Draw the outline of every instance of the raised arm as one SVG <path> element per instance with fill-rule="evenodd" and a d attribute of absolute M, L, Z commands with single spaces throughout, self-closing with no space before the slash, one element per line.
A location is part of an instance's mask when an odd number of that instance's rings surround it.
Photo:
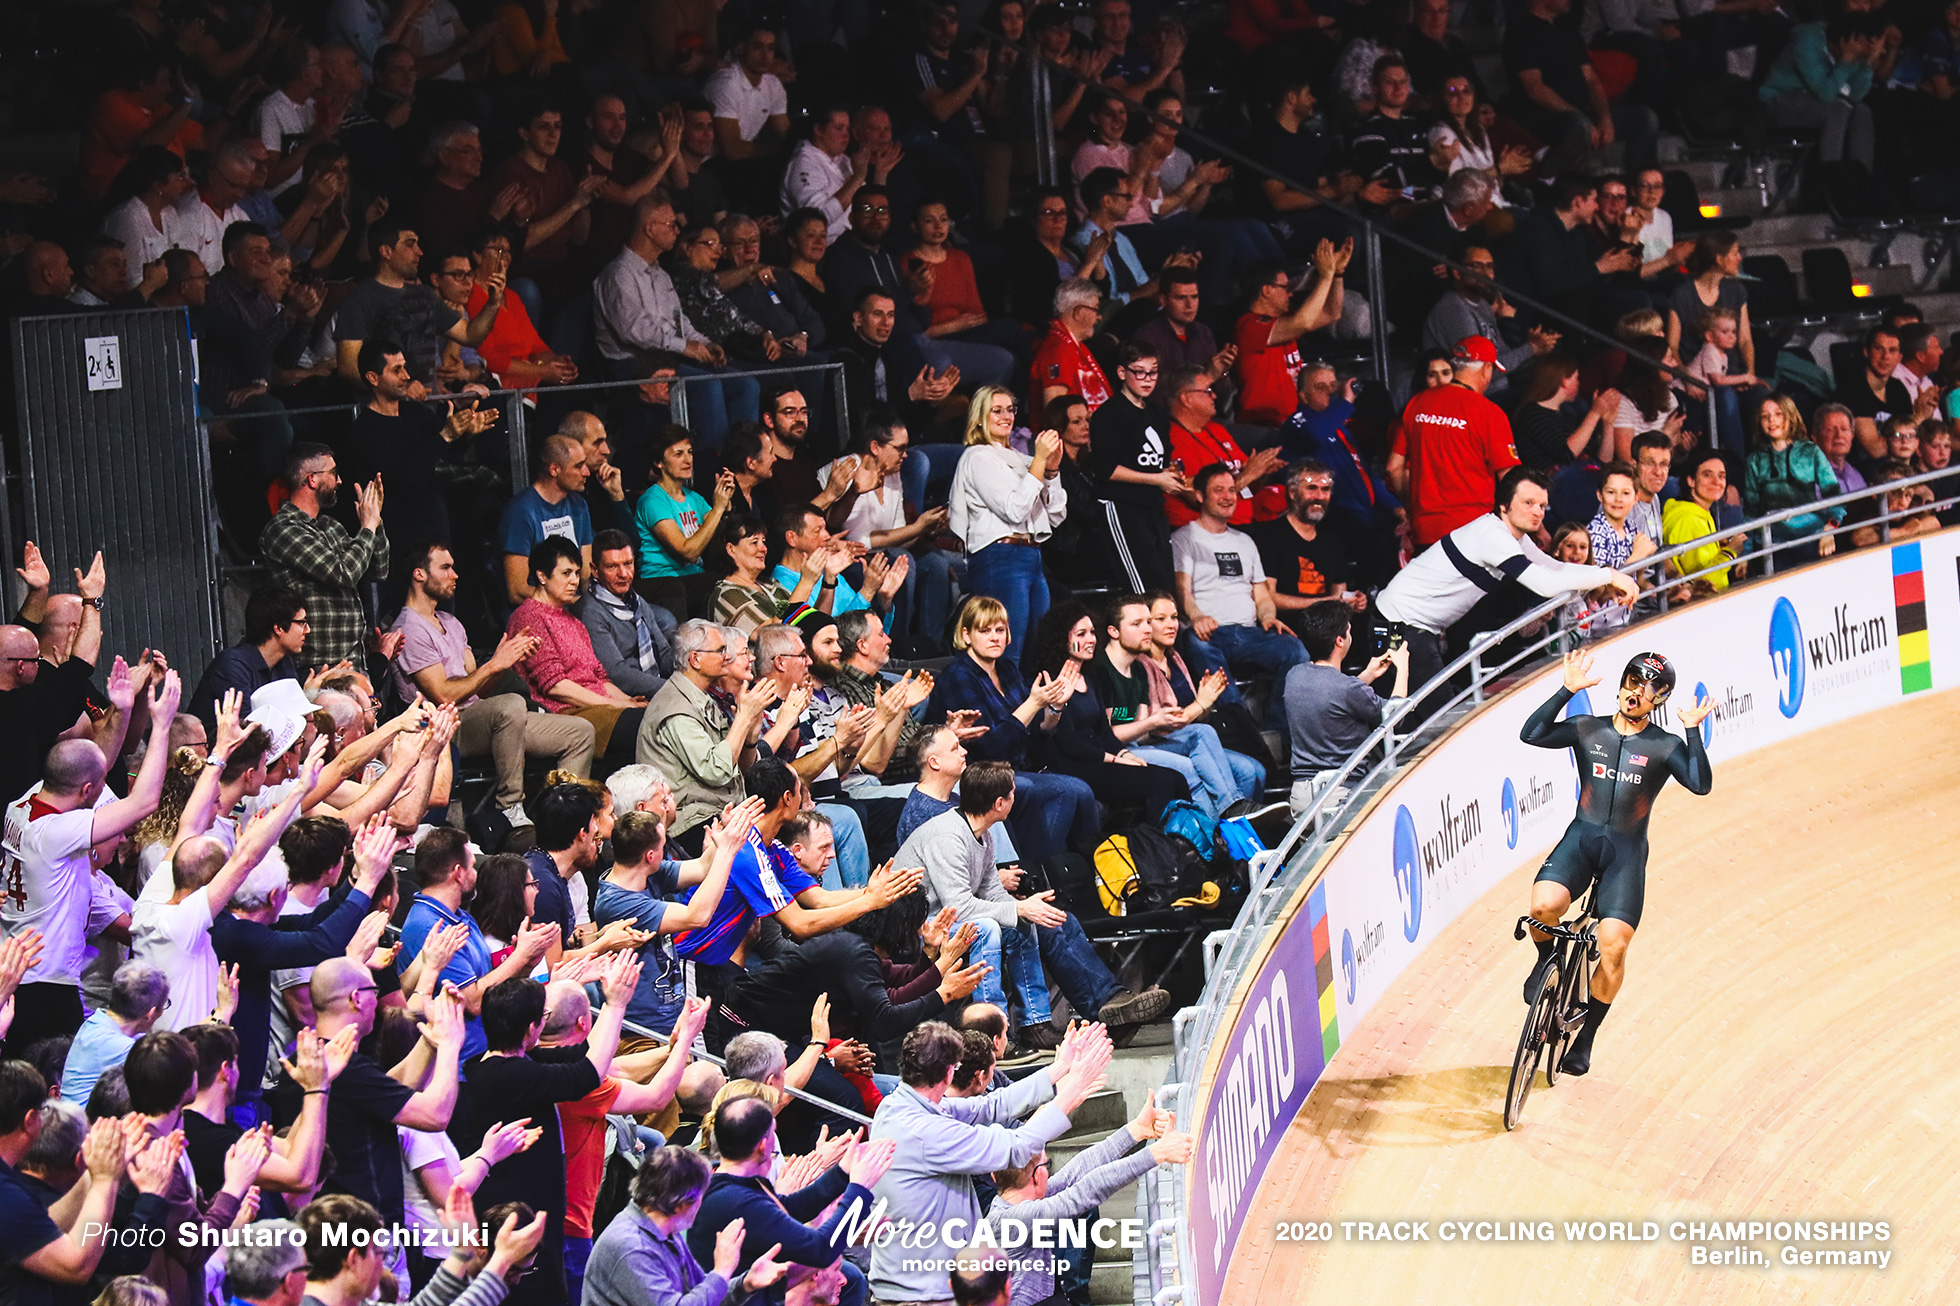
<path fill-rule="evenodd" d="M 1599 683 L 1599 677 L 1592 673 L 1592 654 L 1581 649 L 1565 654 L 1563 668 L 1564 682 L 1558 690 L 1528 718 L 1520 733 L 1521 741 L 1530 745 L 1548 748 L 1564 748 L 1576 746 L 1580 742 L 1578 726 L 1575 720 L 1558 720 L 1558 714 L 1576 693 Z"/>

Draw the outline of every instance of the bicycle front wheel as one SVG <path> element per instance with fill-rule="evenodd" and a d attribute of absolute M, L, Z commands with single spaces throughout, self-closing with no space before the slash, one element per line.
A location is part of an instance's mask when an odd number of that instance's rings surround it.
<path fill-rule="evenodd" d="M 1528 1010 L 1513 1062 L 1504 1106 L 1504 1123 L 1507 1131 L 1515 1129 L 1521 1120 L 1524 1107 L 1534 1085 L 1539 1061 L 1555 1026 L 1560 990 L 1556 970 L 1546 976 L 1539 990 L 1537 1002 Z"/>
<path fill-rule="evenodd" d="M 1548 1031 L 1549 1048 L 1546 1071 L 1548 1086 L 1558 1083 L 1560 1062 L 1575 1039 L 1584 1019 L 1590 988 L 1589 949 L 1584 944 L 1571 948 L 1571 960 L 1561 975 L 1561 998 Z"/>

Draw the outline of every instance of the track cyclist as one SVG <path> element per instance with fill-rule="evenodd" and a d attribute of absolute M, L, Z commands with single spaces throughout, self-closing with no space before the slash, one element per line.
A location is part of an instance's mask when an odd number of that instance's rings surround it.
<path fill-rule="evenodd" d="M 1712 771 L 1698 727 L 1714 707 L 1706 698 L 1676 713 L 1686 739 L 1670 734 L 1650 719 L 1675 688 L 1676 675 L 1669 661 L 1658 653 L 1639 653 L 1625 666 L 1613 716 L 1578 716 L 1559 721 L 1558 714 L 1575 694 L 1599 683 L 1590 653 L 1575 652 L 1565 655 L 1562 687 L 1526 721 L 1520 736 L 1524 743 L 1545 748 L 1572 748 L 1579 766 L 1580 792 L 1577 815 L 1533 881 L 1530 914 L 1535 921 L 1556 925 L 1572 902 L 1598 878 L 1595 900 L 1599 962 L 1593 973 L 1584 1026 L 1559 1064 L 1561 1074 L 1587 1074 L 1594 1038 L 1624 980 L 1625 954 L 1641 918 L 1644 898 L 1648 821 L 1656 795 L 1670 776 L 1696 795 L 1706 795 L 1712 788 Z M 1542 930 L 1530 931 L 1539 955 L 1524 990 L 1528 1005 L 1550 970 L 1555 944 Z"/>

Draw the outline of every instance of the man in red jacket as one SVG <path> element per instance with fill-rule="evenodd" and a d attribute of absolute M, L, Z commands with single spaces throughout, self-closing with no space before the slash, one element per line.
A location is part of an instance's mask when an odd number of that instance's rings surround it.
<path fill-rule="evenodd" d="M 1519 463 L 1507 415 L 1483 395 L 1496 372 L 1501 370 L 1493 343 L 1480 335 L 1458 340 L 1453 353 L 1454 383 L 1417 392 L 1406 407 L 1385 469 L 1391 486 L 1409 507 L 1411 546 L 1423 549 L 1459 527 L 1489 513 L 1499 475 Z"/>

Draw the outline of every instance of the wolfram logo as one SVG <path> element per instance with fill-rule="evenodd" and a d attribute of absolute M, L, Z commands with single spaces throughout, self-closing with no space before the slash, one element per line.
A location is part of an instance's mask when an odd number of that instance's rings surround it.
<path fill-rule="evenodd" d="M 1351 1006 L 1355 1000 L 1360 975 L 1366 972 L 1385 938 L 1382 922 L 1367 920 L 1362 922 L 1363 933 L 1358 947 L 1350 931 L 1343 929 L 1341 942 L 1340 963 L 1346 993 L 1345 1002 Z"/>
<path fill-rule="evenodd" d="M 1505 826 L 1507 849 L 1515 849 L 1519 842 L 1522 823 L 1543 807 L 1552 801 L 1554 790 L 1550 782 L 1540 785 L 1535 775 L 1528 778 L 1521 793 L 1510 778 L 1506 777 L 1501 794 L 1501 813 Z"/>
<path fill-rule="evenodd" d="M 1400 806 L 1397 811 L 1394 828 L 1392 869 L 1403 911 L 1403 927 L 1406 940 L 1412 942 L 1418 937 L 1422 918 L 1423 895 L 1420 846 L 1414 819 L 1407 806 Z"/>
<path fill-rule="evenodd" d="M 1795 718 L 1803 702 L 1807 670 L 1802 628 L 1794 605 L 1787 596 L 1777 601 L 1770 620 L 1768 636 L 1768 653 L 1779 692 L 1778 705 L 1780 712 L 1787 718 Z"/>

